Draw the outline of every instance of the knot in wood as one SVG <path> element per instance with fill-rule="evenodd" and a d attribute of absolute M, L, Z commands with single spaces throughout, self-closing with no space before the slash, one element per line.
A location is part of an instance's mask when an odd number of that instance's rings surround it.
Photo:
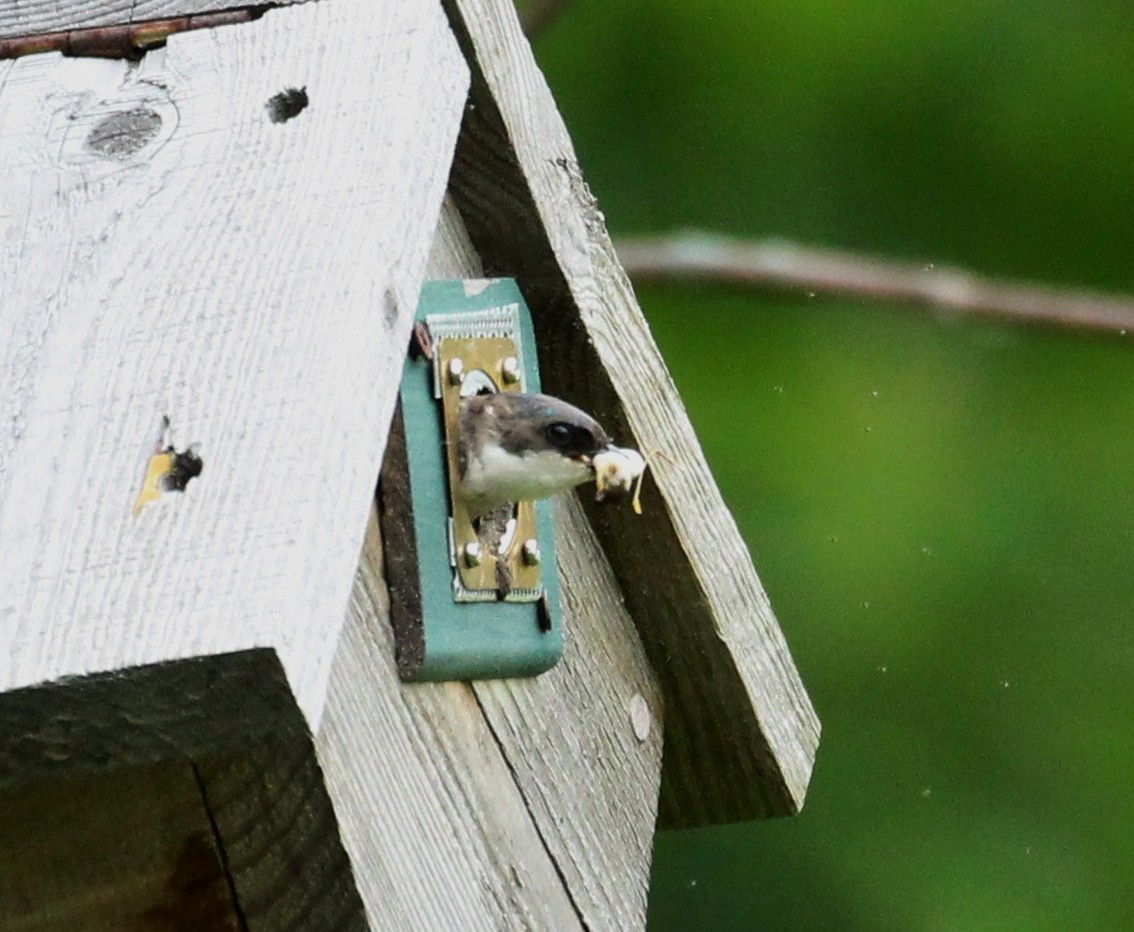
<path fill-rule="evenodd" d="M 85 147 L 88 151 L 107 158 L 124 161 L 148 145 L 159 133 L 162 123 L 161 115 L 144 105 L 129 110 L 112 113 L 101 120 L 91 129 L 86 138 Z"/>

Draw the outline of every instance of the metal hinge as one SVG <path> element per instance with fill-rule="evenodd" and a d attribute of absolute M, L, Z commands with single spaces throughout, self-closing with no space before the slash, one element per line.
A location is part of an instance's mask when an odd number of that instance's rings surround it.
<path fill-rule="evenodd" d="M 5 38 L 0 38 L 0 60 L 47 52 L 57 51 L 71 57 L 96 57 L 122 59 L 137 59 L 148 50 L 163 45 L 170 35 L 181 32 L 246 22 L 257 19 L 270 8 L 269 4 L 163 19 L 158 19 L 141 22 Z"/>

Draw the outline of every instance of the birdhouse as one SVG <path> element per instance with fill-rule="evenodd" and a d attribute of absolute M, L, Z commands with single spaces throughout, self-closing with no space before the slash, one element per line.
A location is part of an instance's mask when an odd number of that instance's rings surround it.
<path fill-rule="evenodd" d="M 642 929 L 654 830 L 790 815 L 804 803 L 819 727 L 741 537 L 712 479 L 509 0 L 337 0 L 237 10 L 205 0 L 122 4 L 0 0 L 0 610 L 0 926 L 33 929 Z M 648 459 L 639 506 L 595 504 L 592 486 L 538 505 L 518 552 L 541 573 L 509 585 L 535 599 L 456 600 L 444 437 L 419 447 L 422 424 L 443 419 L 442 400 L 401 405 L 408 354 L 426 301 L 486 297 L 479 311 L 517 310 L 502 380 L 521 376 L 595 417 L 615 441 Z M 421 530 L 406 524 L 398 503 L 441 503 L 439 517 Z M 467 633 L 443 650 L 431 627 L 449 617 Z M 441 602 L 413 587 L 425 572 L 441 572 Z M 415 676 L 414 642 L 435 675 Z M 419 448 L 436 470 L 406 461 Z"/>

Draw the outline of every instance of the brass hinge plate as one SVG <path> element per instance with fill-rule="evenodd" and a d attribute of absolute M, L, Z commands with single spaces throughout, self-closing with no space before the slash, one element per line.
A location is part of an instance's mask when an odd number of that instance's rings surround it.
<path fill-rule="evenodd" d="M 449 524 L 450 562 L 454 569 L 454 600 L 461 602 L 504 600 L 522 602 L 537 601 L 542 595 L 535 507 L 531 501 L 505 506 L 474 523 L 460 493 L 459 446 L 459 418 L 462 399 L 481 393 L 523 391 L 526 383 L 517 303 L 477 312 L 437 313 L 426 315 L 426 323 L 434 350 L 434 395 L 442 404 L 451 511 Z"/>

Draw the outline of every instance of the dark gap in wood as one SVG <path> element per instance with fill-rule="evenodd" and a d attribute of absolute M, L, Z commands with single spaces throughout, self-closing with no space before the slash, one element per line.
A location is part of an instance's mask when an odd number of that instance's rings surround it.
<path fill-rule="evenodd" d="M 395 658 L 401 678 L 412 678 L 422 667 L 425 657 L 425 640 L 419 561 L 403 414 L 400 400 L 396 406 L 389 433 L 377 489 L 377 511 L 383 543 L 383 572 L 389 595 L 390 618 L 395 638 Z"/>
<path fill-rule="evenodd" d="M 540 630 L 545 633 L 551 630 L 553 622 L 552 614 L 546 593 L 540 599 L 537 605 L 537 622 Z"/>
<path fill-rule="evenodd" d="M 230 867 L 226 850 L 208 796 L 206 785 L 197 765 L 192 763 L 191 768 L 209 824 L 214 845 L 223 870 L 233 909 L 240 924 L 241 932 L 249 932 L 248 922 L 241 907 L 234 880 Z"/>
<path fill-rule="evenodd" d="M 264 15 L 274 4 L 233 8 L 185 16 L 6 38 L 0 38 L 0 60 L 53 51 L 57 51 L 68 57 L 96 57 L 131 60 L 140 59 L 148 50 L 163 46 L 170 35 L 181 32 L 254 21 Z"/>
<path fill-rule="evenodd" d="M 590 932 L 590 928 L 575 898 L 572 888 L 551 849 L 541 828 L 541 821 L 535 816 L 528 798 L 519 780 L 507 749 L 499 737 L 493 724 L 492 717 L 486 711 L 475 688 L 470 684 L 464 684 L 469 691 L 488 730 L 509 772 L 511 778 L 524 805 L 525 811 L 538 839 L 550 862 L 574 912 L 584 932 Z"/>

